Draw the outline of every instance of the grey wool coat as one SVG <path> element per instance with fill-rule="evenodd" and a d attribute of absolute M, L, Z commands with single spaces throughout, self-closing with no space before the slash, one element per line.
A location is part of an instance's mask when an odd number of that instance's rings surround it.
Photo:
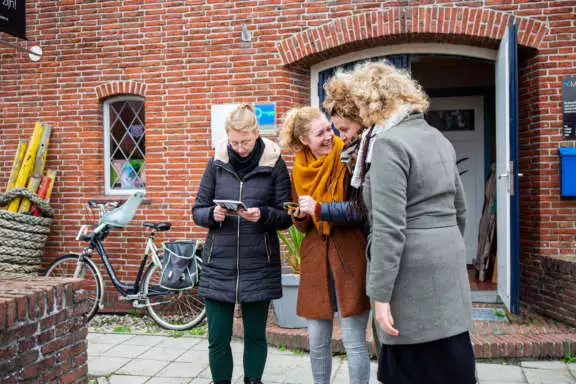
<path fill-rule="evenodd" d="M 433 341 L 453 336 L 469 330 L 472 326 L 470 288 L 466 268 L 466 249 L 462 235 L 464 231 L 466 207 L 464 192 L 457 167 L 454 148 L 441 132 L 426 123 L 422 114 L 412 114 L 397 125 L 381 133 L 375 140 L 373 151 L 373 162 L 367 175 L 363 193 L 371 224 L 370 244 L 368 248 L 368 258 L 367 293 L 370 298 L 382 302 L 390 302 L 392 314 L 399 336 L 393 336 L 383 333 L 382 342 L 386 344 L 413 344 Z"/>

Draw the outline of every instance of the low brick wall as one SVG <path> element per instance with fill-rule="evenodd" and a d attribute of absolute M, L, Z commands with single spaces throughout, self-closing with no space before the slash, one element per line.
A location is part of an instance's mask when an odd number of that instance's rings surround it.
<path fill-rule="evenodd" d="M 543 256 L 530 266 L 525 266 L 523 271 L 531 281 L 529 286 L 524 290 L 522 299 L 536 311 L 551 318 L 562 321 L 576 327 L 576 260 L 572 257 L 561 258 L 556 257 Z"/>
<path fill-rule="evenodd" d="M 87 383 L 87 337 L 88 329 L 81 317 L 88 309 L 82 294 L 77 289 L 81 280 L 48 278 L 33 276 L 0 276 L 0 383 L 64 383 L 68 384 Z"/>

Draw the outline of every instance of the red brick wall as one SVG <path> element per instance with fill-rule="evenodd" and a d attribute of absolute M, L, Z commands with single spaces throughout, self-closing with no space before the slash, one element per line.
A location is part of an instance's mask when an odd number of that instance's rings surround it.
<path fill-rule="evenodd" d="M 576 327 L 576 283 L 576 264 L 572 258 L 559 258 L 547 256 L 540 256 L 533 261 L 538 263 L 538 268 L 531 267 L 530 271 L 534 274 L 533 278 L 534 284 L 526 295 L 529 299 L 529 301 L 537 310 L 543 314 L 553 318 L 558 319 Z"/>
<path fill-rule="evenodd" d="M 372 1 L 330 1 L 316 2 L 296 0 L 256 1 L 114 1 L 98 2 L 37 0 L 27 2 L 29 46 L 38 43 L 45 52 L 39 64 L 28 61 L 27 55 L 0 47 L 0 186 L 5 184 L 18 139 L 31 133 L 34 121 L 41 117 L 55 126 L 47 164 L 60 170 L 53 201 L 57 214 L 47 252 L 47 262 L 58 254 L 79 248 L 73 237 L 82 216 L 80 209 L 85 200 L 104 195 L 102 97 L 127 92 L 119 85 L 130 81 L 132 92 L 146 97 L 147 160 L 147 195 L 152 201 L 139 212 L 138 220 L 170 220 L 174 225 L 169 238 L 200 236 L 203 231 L 193 225 L 189 212 L 210 148 L 210 104 L 232 102 L 276 102 L 280 115 L 292 106 L 309 103 L 310 65 L 331 57 L 368 47 L 418 41 L 442 41 L 495 48 L 507 22 L 519 22 L 521 51 L 520 60 L 521 115 L 520 170 L 526 175 L 521 181 L 521 218 L 522 300 L 539 303 L 537 276 L 542 270 L 542 256 L 574 255 L 576 201 L 559 198 L 558 145 L 573 145 L 561 138 L 561 77 L 576 73 L 576 53 L 574 46 L 576 1 L 467 1 L 421 0 L 388 2 Z M 140 258 L 142 231 L 137 225 L 106 241 L 122 276 L 133 275 Z M 241 42 L 240 31 L 244 22 L 253 35 L 253 42 Z"/>
<path fill-rule="evenodd" d="M 36 278 L 32 281 L 29 277 L 0 276 L 0 382 L 8 384 L 19 383 L 63 383 L 78 384 L 87 382 L 87 344 L 86 339 L 88 328 L 81 317 L 88 309 L 82 296 L 75 292 L 75 281 L 66 279 L 54 279 Z"/>

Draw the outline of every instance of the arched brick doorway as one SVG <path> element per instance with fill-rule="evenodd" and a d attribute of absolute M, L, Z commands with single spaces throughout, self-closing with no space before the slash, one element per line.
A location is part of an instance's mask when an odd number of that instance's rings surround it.
<path fill-rule="evenodd" d="M 515 23 L 518 27 L 517 39 L 523 53 L 519 62 L 520 82 L 520 119 L 529 117 L 535 108 L 528 75 L 539 68 L 538 51 L 543 44 L 548 31 L 547 25 L 537 20 L 519 17 L 504 12 L 478 8 L 438 7 L 411 7 L 377 10 L 339 19 L 299 32 L 277 43 L 278 55 L 285 67 L 289 83 L 297 84 L 292 95 L 287 99 L 288 105 L 306 100 L 313 105 L 317 103 L 315 88 L 318 72 L 322 69 L 330 68 L 334 61 L 347 62 L 373 56 L 365 52 L 383 50 L 390 54 L 413 53 L 406 47 L 418 45 L 428 53 L 445 54 L 449 51 L 456 51 L 460 56 L 482 57 L 489 60 L 495 59 L 496 51 L 508 25 Z M 536 135 L 528 126 L 521 125 L 521 136 L 527 137 Z M 533 221 L 527 228 L 533 228 L 539 224 L 539 219 L 531 215 L 525 215 L 524 225 L 528 219 Z M 521 144 L 520 151 L 520 159 L 528 157 L 529 148 Z M 311 86 L 306 94 L 299 86 L 304 82 L 310 82 Z M 341 58 L 347 56 L 349 60 Z"/>

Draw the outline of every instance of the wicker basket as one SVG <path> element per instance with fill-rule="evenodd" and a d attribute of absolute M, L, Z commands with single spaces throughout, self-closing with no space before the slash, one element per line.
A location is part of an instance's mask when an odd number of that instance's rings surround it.
<path fill-rule="evenodd" d="M 49 233 L 54 211 L 47 203 L 25 188 L 15 188 L 4 194 L 0 193 L 0 206 L 5 205 L 17 197 L 25 197 L 38 207 L 43 217 L 20 214 L 0 209 L 0 274 L 22 274 L 37 275 L 41 269 L 45 243 Z"/>

